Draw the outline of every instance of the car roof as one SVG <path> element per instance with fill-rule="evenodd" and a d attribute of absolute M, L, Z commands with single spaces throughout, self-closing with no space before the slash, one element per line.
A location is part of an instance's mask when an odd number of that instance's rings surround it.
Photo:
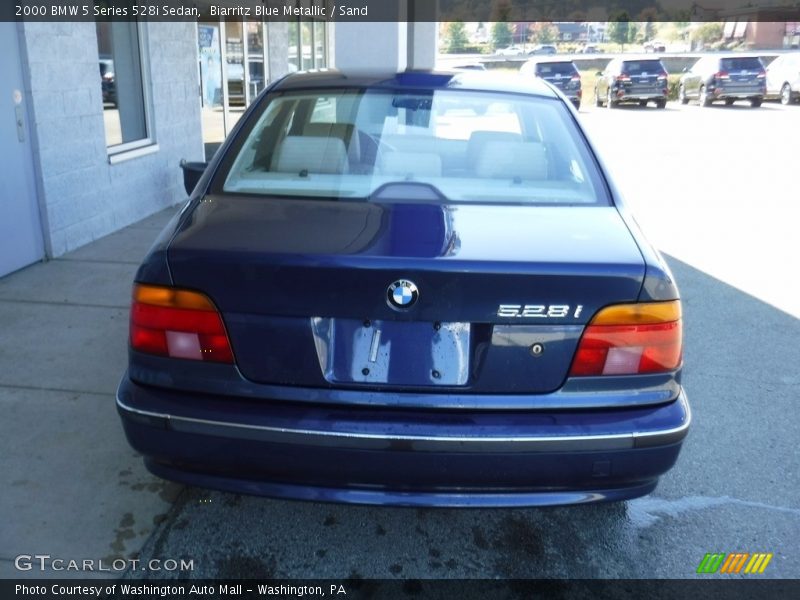
<path fill-rule="evenodd" d="M 574 60 L 566 57 L 555 55 L 539 55 L 537 56 L 533 56 L 526 62 L 533 63 L 573 63 L 574 65 Z"/>
<path fill-rule="evenodd" d="M 623 62 L 636 61 L 661 61 L 661 58 L 652 54 L 646 54 L 642 55 L 626 55 L 618 58 Z"/>
<path fill-rule="evenodd" d="M 747 53 L 714 53 L 716 54 L 711 54 L 701 57 L 712 60 L 716 60 L 734 58 L 744 58 L 748 59 L 759 58 L 761 57 L 757 54 Z"/>
<path fill-rule="evenodd" d="M 557 99 L 557 94 L 545 83 L 540 80 L 521 78 L 515 73 L 494 73 L 490 71 L 470 70 L 455 71 L 435 70 L 412 70 L 396 73 L 362 71 L 346 72 L 328 69 L 294 73 L 277 82 L 274 91 L 318 89 L 363 88 L 401 90 L 463 90 L 485 92 L 498 92 L 528 94 Z"/>

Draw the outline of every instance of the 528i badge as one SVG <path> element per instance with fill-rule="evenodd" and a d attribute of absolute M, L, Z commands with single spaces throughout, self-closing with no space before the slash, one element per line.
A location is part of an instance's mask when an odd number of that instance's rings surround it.
<path fill-rule="evenodd" d="M 501 304 L 498 309 L 497 316 L 503 318 L 565 318 L 570 317 L 578 319 L 583 311 L 583 305 L 578 305 L 573 308 L 571 305 L 561 304 L 546 305 L 530 304 L 526 305 L 510 304 Z"/>

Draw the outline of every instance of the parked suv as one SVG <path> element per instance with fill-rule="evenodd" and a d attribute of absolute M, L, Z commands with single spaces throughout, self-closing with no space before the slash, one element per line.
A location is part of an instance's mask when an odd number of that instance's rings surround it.
<path fill-rule="evenodd" d="M 666 51 L 666 45 L 662 42 L 657 40 L 653 40 L 644 44 L 644 49 L 646 53 L 662 53 Z"/>
<path fill-rule="evenodd" d="M 532 76 L 542 78 L 559 89 L 570 101 L 576 109 L 580 109 L 581 95 L 581 81 L 580 74 L 573 61 L 564 59 L 546 58 L 535 58 L 527 61 L 520 69 L 520 74 L 524 76 Z"/>
<path fill-rule="evenodd" d="M 540 44 L 536 46 L 531 50 L 527 53 L 530 55 L 552 55 L 557 54 L 557 50 L 555 46 L 546 44 Z"/>
<path fill-rule="evenodd" d="M 498 49 L 496 51 L 496 55 L 501 56 L 521 56 L 525 53 L 523 47 L 512 45 L 507 47 Z"/>
<path fill-rule="evenodd" d="M 752 107 L 760 107 L 766 93 L 766 71 L 760 58 L 756 56 L 712 56 L 702 57 L 692 68 L 681 77 L 679 88 L 679 100 L 685 104 L 695 98 L 701 106 L 710 106 L 715 101 L 724 101 L 728 107 L 738 100 L 749 100 Z"/>
<path fill-rule="evenodd" d="M 653 101 L 658 108 L 665 109 L 668 93 L 667 71 L 659 59 L 649 58 L 616 58 L 611 61 L 603 72 L 599 72 L 595 86 L 595 105 L 599 107 L 606 105 L 611 109 L 624 102 L 638 102 L 640 106 L 646 106 L 648 102 Z"/>
<path fill-rule="evenodd" d="M 792 53 L 779 56 L 766 68 L 766 93 L 768 98 L 780 98 L 782 104 L 787 105 L 800 100 L 800 53 Z"/>

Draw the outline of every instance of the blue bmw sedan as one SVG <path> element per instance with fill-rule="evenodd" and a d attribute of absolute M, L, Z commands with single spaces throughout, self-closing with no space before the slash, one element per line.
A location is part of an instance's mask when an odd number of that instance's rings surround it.
<path fill-rule="evenodd" d="M 330 71 L 291 75 L 268 88 L 247 111 L 197 183 L 186 206 L 163 231 L 136 274 L 131 307 L 129 365 L 117 392 L 117 404 L 128 440 L 157 476 L 196 486 L 283 498 L 393 505 L 452 506 L 529 506 L 624 500 L 650 493 L 675 462 L 691 422 L 690 409 L 681 385 L 682 321 L 679 294 L 665 261 L 643 237 L 566 98 L 546 82 L 467 71 L 456 73 L 347 74 Z"/>

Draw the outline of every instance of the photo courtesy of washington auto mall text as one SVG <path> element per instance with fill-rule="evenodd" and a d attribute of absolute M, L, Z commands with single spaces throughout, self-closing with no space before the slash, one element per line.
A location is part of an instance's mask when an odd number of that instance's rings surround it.
<path fill-rule="evenodd" d="M 142 584 L 122 583 L 81 585 L 62 582 L 36 585 L 15 583 L 14 592 L 16 597 L 81 598 L 201 598 L 207 599 L 222 598 L 348 598 L 348 593 L 344 584 L 309 585 L 283 584 L 194 584 Z"/>

